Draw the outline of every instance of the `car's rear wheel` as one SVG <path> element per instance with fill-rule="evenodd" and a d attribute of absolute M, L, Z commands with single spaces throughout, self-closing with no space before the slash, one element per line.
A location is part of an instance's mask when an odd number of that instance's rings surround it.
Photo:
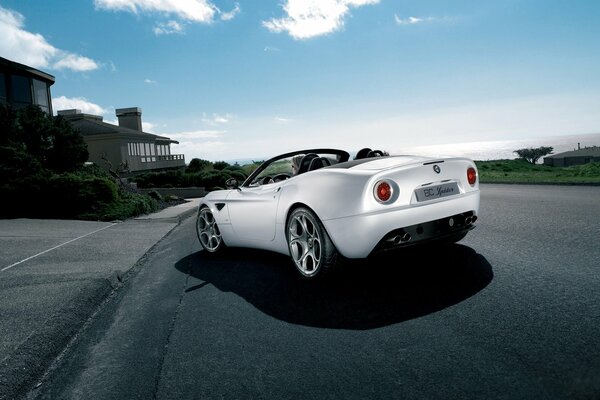
<path fill-rule="evenodd" d="M 213 215 L 209 207 L 204 206 L 199 209 L 196 225 L 197 234 L 201 245 L 203 249 L 210 253 L 214 253 L 221 250 L 225 247 L 219 228 Z"/>
<path fill-rule="evenodd" d="M 301 207 L 294 210 L 288 217 L 286 234 L 290 255 L 298 271 L 303 278 L 312 279 L 325 275 L 337 265 L 340 257 L 335 247 L 317 216 L 310 209 Z"/>

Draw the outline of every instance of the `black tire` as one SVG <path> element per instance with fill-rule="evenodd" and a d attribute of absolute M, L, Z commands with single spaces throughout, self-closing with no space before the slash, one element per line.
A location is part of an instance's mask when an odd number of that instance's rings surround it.
<path fill-rule="evenodd" d="M 205 205 L 200 207 L 198 213 L 196 221 L 196 232 L 202 248 L 208 253 L 212 254 L 222 252 L 226 246 L 223 241 L 219 228 L 209 207 Z"/>
<path fill-rule="evenodd" d="M 322 278 L 324 276 L 329 274 L 339 263 L 341 258 L 320 220 L 310 209 L 303 207 L 299 207 L 291 212 L 287 220 L 286 229 L 286 238 L 291 258 L 297 270 L 303 278 L 308 279 Z"/>

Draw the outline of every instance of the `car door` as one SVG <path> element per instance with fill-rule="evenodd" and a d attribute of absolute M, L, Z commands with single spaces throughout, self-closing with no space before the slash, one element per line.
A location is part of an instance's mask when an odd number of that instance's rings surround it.
<path fill-rule="evenodd" d="M 228 196 L 227 201 L 231 226 L 240 240 L 247 241 L 272 241 L 275 236 L 276 216 L 278 203 L 282 187 L 282 183 L 278 182 L 254 187 L 243 187 L 238 190 L 235 190 Z"/>

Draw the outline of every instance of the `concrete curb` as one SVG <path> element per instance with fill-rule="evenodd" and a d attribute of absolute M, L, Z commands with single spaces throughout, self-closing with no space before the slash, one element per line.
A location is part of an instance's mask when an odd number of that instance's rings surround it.
<path fill-rule="evenodd" d="M 163 221 L 179 223 L 183 220 L 197 212 L 199 205 L 203 198 L 196 198 L 194 199 L 190 199 L 185 203 L 165 209 L 155 213 L 134 218 L 137 221 L 146 221 L 150 222 L 155 221 Z"/>

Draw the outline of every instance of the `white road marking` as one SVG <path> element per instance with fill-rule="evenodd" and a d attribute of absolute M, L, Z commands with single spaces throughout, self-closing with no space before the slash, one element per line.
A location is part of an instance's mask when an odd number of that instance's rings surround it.
<path fill-rule="evenodd" d="M 12 264 L 0 270 L 2 272 L 20 264 L 39 256 L 61 247 L 68 244 L 91 235 L 111 227 L 118 223 L 114 223 L 104 227 L 76 238 L 51 248 L 32 256 Z"/>

